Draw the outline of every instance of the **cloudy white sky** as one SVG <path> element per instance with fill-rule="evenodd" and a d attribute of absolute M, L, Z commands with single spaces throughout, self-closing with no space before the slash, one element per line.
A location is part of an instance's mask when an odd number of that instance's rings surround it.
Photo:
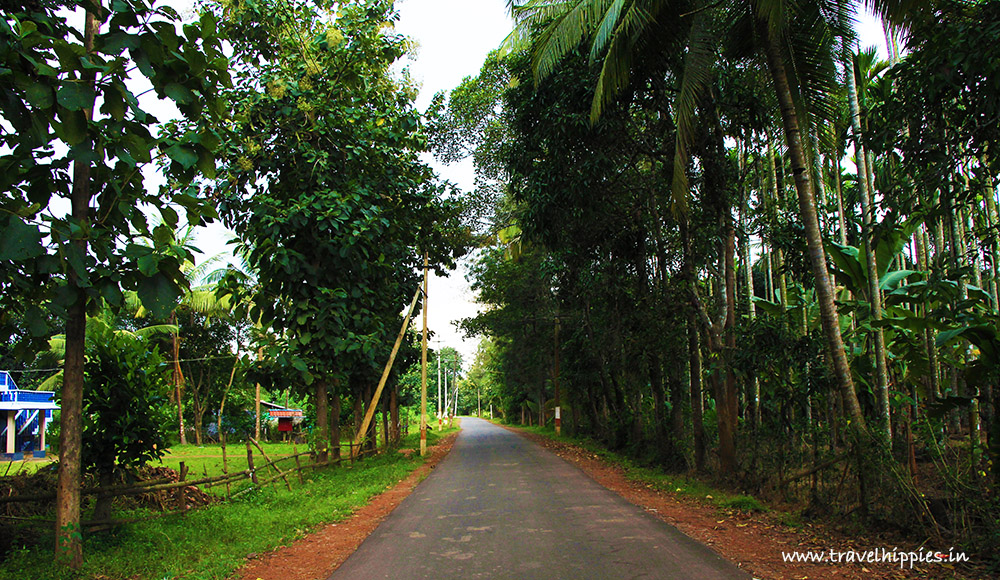
<path fill-rule="evenodd" d="M 477 74 L 487 54 L 501 43 L 513 26 L 506 12 L 506 0 L 396 0 L 400 18 L 395 30 L 416 41 L 419 48 L 406 64 L 421 87 L 417 108 L 424 111 L 437 91 L 449 91 L 460 83 L 463 78 Z M 478 309 L 465 278 L 466 269 L 464 264 L 447 278 L 433 277 L 430 282 L 428 315 L 430 328 L 436 335 L 435 348 L 451 345 L 462 353 L 467 366 L 473 360 L 477 342 L 463 338 L 453 325 L 456 320 L 475 315 Z M 441 176 L 467 190 L 473 188 L 474 176 L 470 162 L 446 167 L 428 159 Z M 225 242 L 227 234 L 221 227 L 207 229 L 198 236 L 197 243 L 208 255 L 226 251 Z M 861 17 L 861 46 L 878 46 L 884 57 L 885 51 L 881 27 L 870 17 Z M 179 0 L 172 3 L 179 8 L 190 6 L 190 0 Z"/>

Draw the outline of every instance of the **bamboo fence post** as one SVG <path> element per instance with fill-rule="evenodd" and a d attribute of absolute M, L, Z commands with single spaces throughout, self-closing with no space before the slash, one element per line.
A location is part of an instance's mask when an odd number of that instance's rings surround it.
<path fill-rule="evenodd" d="M 251 479 L 254 485 L 259 485 L 258 478 L 254 466 L 252 449 L 249 439 L 246 442 L 247 459 L 248 463 L 248 469 L 251 475 Z"/>
<path fill-rule="evenodd" d="M 222 453 L 223 469 L 223 474 L 228 475 L 227 459 L 226 450 L 225 435 L 220 431 L 220 437 Z M 231 489 L 229 481 L 227 479 L 226 484 L 226 495 L 227 499 L 230 497 Z M 221 425 L 221 419 L 220 421 L 220 427 Z"/>
<path fill-rule="evenodd" d="M 177 489 L 177 499 L 179 511 L 186 511 L 187 507 L 185 493 L 185 486 L 179 486 Z M 180 462 L 179 484 L 185 481 L 188 470 L 188 468 L 185 462 Z"/>
<path fill-rule="evenodd" d="M 293 443 L 293 452 L 296 464 L 296 470 L 300 483 L 300 485 L 304 485 L 304 479 L 301 472 L 302 468 L 301 464 L 297 450 L 297 446 Z"/>
<path fill-rule="evenodd" d="M 279 475 L 284 481 L 288 490 L 291 491 L 292 489 L 290 484 L 287 478 L 283 472 L 271 461 L 260 445 L 258 441 L 251 439 L 251 441 L 256 448 L 260 451 L 267 465 Z"/>

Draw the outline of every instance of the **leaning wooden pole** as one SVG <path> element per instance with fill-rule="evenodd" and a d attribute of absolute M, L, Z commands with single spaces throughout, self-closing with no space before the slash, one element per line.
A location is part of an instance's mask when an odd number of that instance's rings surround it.
<path fill-rule="evenodd" d="M 360 444 L 364 438 L 373 416 L 392 367 L 394 360 L 406 331 L 416 303 L 423 290 L 419 288 L 415 293 L 404 319 L 403 323 L 383 372 L 376 390 L 369 405 L 361 426 L 355 438 L 354 443 L 351 448 L 352 457 L 356 454 Z"/>
<path fill-rule="evenodd" d="M 428 317 L 428 255 L 425 251 L 424 262 L 424 268 L 422 318 L 423 323 L 421 345 L 421 381 L 420 436 L 420 455 L 425 457 L 427 444 L 427 351 Z"/>

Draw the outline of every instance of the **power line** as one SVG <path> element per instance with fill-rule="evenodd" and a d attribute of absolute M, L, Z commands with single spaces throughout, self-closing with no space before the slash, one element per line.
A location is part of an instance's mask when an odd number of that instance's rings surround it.
<path fill-rule="evenodd" d="M 172 364 L 176 362 L 194 362 L 212 360 L 231 359 L 236 355 L 232 355 L 228 356 L 220 356 L 195 358 L 174 360 L 165 360 L 164 363 Z M 57 372 L 63 370 L 62 368 L 53 368 L 49 369 L 34 369 L 10 370 L 4 371 L 10 373 L 28 373 L 51 372 Z"/>

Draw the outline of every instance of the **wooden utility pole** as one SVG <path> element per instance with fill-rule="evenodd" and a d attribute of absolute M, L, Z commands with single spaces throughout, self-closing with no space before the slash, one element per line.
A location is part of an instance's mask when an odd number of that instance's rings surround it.
<path fill-rule="evenodd" d="M 442 427 L 443 408 L 442 403 L 441 374 L 441 353 L 439 348 L 437 355 L 437 395 L 437 414 L 439 422 L 439 431 Z"/>
<path fill-rule="evenodd" d="M 378 385 L 369 405 L 364 418 L 355 438 L 354 443 L 351 448 L 352 457 L 356 455 L 364 438 L 373 416 L 382 392 L 391 370 L 394 360 L 406 331 L 416 303 L 422 292 L 420 288 L 418 288 L 410 304 L 406 314 L 401 328 L 384 369 Z"/>
<path fill-rule="evenodd" d="M 428 316 L 428 255 L 425 251 L 424 263 L 423 298 L 422 318 L 423 322 L 421 346 L 422 350 L 421 361 L 421 384 L 420 455 L 425 457 L 426 453 L 427 433 L 427 342 L 428 326 L 427 322 Z"/>
<path fill-rule="evenodd" d="M 259 441 L 261 430 L 261 386 L 258 381 L 255 385 L 255 439 Z M 263 347 L 258 347 L 258 361 L 263 360 Z"/>

